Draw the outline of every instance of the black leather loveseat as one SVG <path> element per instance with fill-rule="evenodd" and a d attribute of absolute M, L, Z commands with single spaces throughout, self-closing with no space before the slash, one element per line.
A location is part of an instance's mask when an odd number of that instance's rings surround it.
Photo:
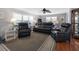
<path fill-rule="evenodd" d="M 51 33 L 52 38 L 56 39 L 54 40 L 58 42 L 61 41 L 70 41 L 71 35 L 71 24 L 67 23 L 63 23 L 62 25 L 61 23 L 61 28 L 58 30 L 53 30 Z"/>
<path fill-rule="evenodd" d="M 40 32 L 50 34 L 53 26 L 54 26 L 53 23 L 48 22 L 50 23 L 48 23 L 44 22 L 46 23 L 41 23 L 34 26 L 33 31 L 38 32 Z"/>
<path fill-rule="evenodd" d="M 31 30 L 28 26 L 28 23 L 19 23 L 18 26 L 18 37 L 20 38 L 28 36 L 30 36 L 31 32 Z"/>

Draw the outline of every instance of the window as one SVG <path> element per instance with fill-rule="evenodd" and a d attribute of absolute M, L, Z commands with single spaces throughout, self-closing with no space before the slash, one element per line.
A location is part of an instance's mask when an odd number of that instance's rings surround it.
<path fill-rule="evenodd" d="M 58 23 L 57 16 L 53 16 L 55 17 L 46 17 L 46 22 Z"/>
<path fill-rule="evenodd" d="M 46 22 L 51 22 L 52 18 L 51 20 L 51 17 L 46 17 Z"/>
<path fill-rule="evenodd" d="M 16 24 L 22 21 L 22 15 L 21 14 L 13 13 L 13 16 L 11 20 L 11 23 Z"/>
<path fill-rule="evenodd" d="M 28 22 L 29 18 L 28 16 L 24 15 L 23 16 L 23 20 L 24 22 Z"/>
<path fill-rule="evenodd" d="M 29 22 L 32 27 L 34 24 L 34 20 L 33 16 L 29 16 Z"/>
<path fill-rule="evenodd" d="M 26 22 L 30 24 L 30 25 L 34 25 L 32 24 L 34 23 L 33 16 L 29 16 L 16 13 L 13 13 L 13 18 L 12 16 L 11 23 L 14 23 L 12 24 L 16 25 L 21 22 Z"/>
<path fill-rule="evenodd" d="M 58 22 L 56 15 L 55 17 L 52 17 L 52 22 L 55 24 L 59 23 Z"/>

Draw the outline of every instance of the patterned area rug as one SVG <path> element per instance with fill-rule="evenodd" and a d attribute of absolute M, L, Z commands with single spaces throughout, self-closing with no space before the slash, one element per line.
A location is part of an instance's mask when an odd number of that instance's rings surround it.
<path fill-rule="evenodd" d="M 30 37 L 28 37 L 20 39 L 16 39 L 12 41 L 4 43 L 11 51 L 35 51 L 39 48 L 49 35 L 47 34 L 42 33 L 32 32 Z"/>

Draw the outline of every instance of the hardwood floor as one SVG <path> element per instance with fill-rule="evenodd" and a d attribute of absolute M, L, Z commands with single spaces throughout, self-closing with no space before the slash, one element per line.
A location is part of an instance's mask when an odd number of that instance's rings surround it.
<path fill-rule="evenodd" d="M 57 42 L 56 47 L 56 51 L 79 51 L 79 39 L 73 39 L 73 38 L 69 41 L 71 42 Z"/>

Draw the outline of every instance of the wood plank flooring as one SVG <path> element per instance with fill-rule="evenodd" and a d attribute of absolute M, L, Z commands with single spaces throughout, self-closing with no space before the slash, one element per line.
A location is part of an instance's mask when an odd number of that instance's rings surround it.
<path fill-rule="evenodd" d="M 56 45 L 56 51 L 79 51 L 79 39 L 73 39 L 73 38 L 69 41 L 71 42 L 57 42 Z"/>

